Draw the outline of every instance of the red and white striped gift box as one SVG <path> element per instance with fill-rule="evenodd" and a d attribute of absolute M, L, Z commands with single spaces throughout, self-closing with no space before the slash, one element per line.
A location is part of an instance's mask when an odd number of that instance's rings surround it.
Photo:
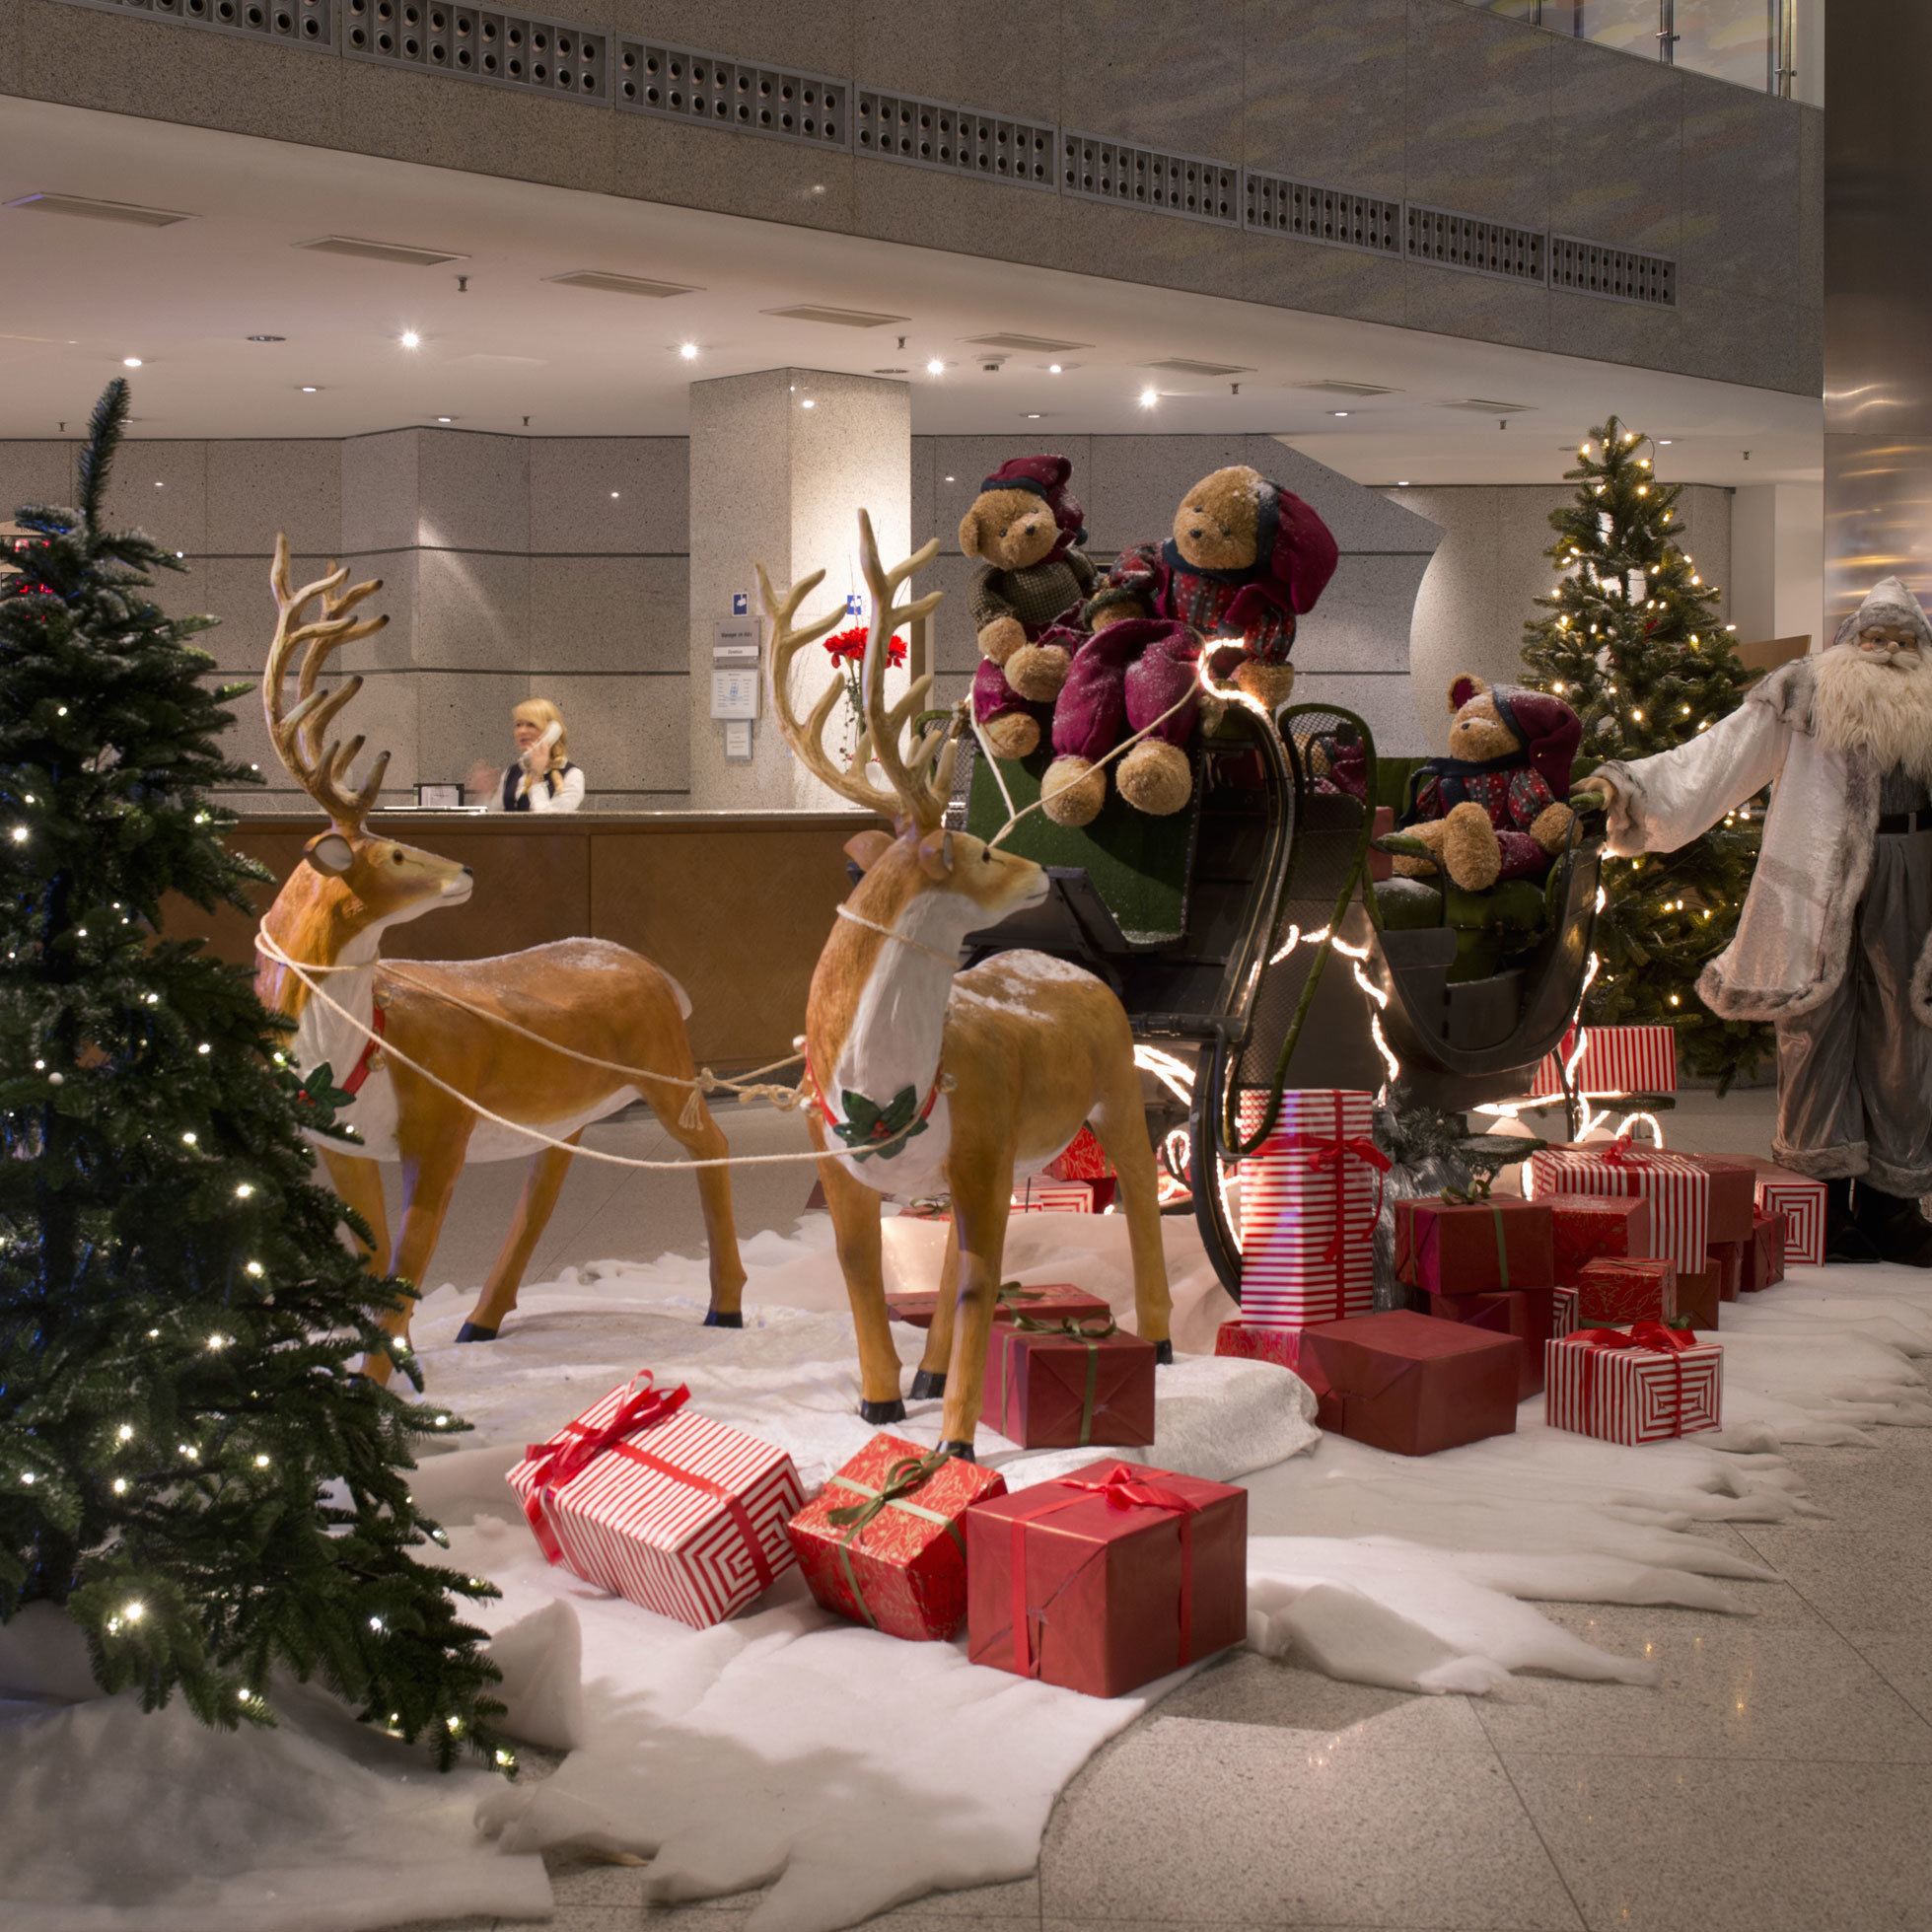
<path fill-rule="evenodd" d="M 1266 1140 L 1240 1165 L 1243 1256 L 1242 1315 L 1246 1324 L 1303 1326 L 1369 1313 L 1374 1303 L 1374 1233 L 1381 1202 L 1381 1169 L 1387 1166 L 1372 1140 L 1373 1105 L 1370 1094 L 1338 1090 L 1284 1092 L 1278 1117 Z M 1250 1092 L 1241 1097 L 1240 1119 L 1244 1142 L 1259 1128 L 1267 1102 L 1265 1092 Z"/>
<path fill-rule="evenodd" d="M 1590 1329 L 1545 1343 L 1545 1419 L 1549 1425 L 1633 1447 L 1721 1427 L 1723 1346 L 1709 1341 L 1680 1348 L 1629 1345 L 1636 1337 L 1619 1337 L 1625 1345 L 1605 1345 L 1591 1338 L 1618 1334 L 1613 1330 Z"/>
<path fill-rule="evenodd" d="M 1559 1338 L 1576 1331 L 1581 1325 L 1580 1316 L 1581 1290 L 1574 1286 L 1559 1285 L 1552 1292 L 1552 1334 Z"/>
<path fill-rule="evenodd" d="M 1578 1092 L 1599 1097 L 1676 1093 L 1675 1030 L 1665 1026 L 1585 1027 L 1582 1057 L 1576 1070 Z M 1562 1095 L 1562 1069 L 1577 1047 L 1574 1028 L 1555 1051 L 1544 1056 L 1538 1068 L 1530 1099 L 1551 1099 Z"/>
<path fill-rule="evenodd" d="M 1532 1155 L 1526 1191 L 1533 1199 L 1562 1192 L 1648 1198 L 1652 1212 L 1652 1255 L 1675 1261 L 1681 1270 L 1694 1273 L 1704 1268 L 1708 1238 L 1710 1175 L 1687 1158 L 1619 1141 L 1596 1146 L 1545 1149 Z"/>
<path fill-rule="evenodd" d="M 1825 1257 L 1825 1182 L 1765 1164 L 1759 1164 L 1755 1183 L 1755 1201 L 1758 1211 L 1768 1214 L 1782 1212 L 1786 1217 L 1785 1261 L 1822 1264 Z"/>
<path fill-rule="evenodd" d="M 617 1388 L 513 1468 L 508 1476 L 550 1558 L 585 1580 L 658 1613 L 701 1629 L 721 1621 L 757 1597 L 795 1560 L 785 1528 L 805 1500 L 797 1472 L 787 1452 L 682 1406 L 615 1441 L 554 1487 L 544 1482 L 542 1451 L 604 1433 L 633 1395 L 635 1383 Z"/>
<path fill-rule="evenodd" d="M 1047 1212 L 1091 1214 L 1096 1211 L 1094 1186 L 1090 1181 L 1053 1181 L 1035 1177 L 1027 1181 L 1013 1196 L 1010 1207 L 1012 1212 Z"/>

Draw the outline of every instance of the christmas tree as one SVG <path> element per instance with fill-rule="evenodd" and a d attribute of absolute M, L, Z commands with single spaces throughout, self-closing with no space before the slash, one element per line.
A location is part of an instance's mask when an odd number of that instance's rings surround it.
<path fill-rule="evenodd" d="M 1719 597 L 1680 546 L 1679 487 L 1657 481 L 1647 440 L 1612 418 L 1592 433 L 1565 478 L 1579 481 L 1575 503 L 1549 515 L 1558 539 L 1546 552 L 1561 576 L 1553 595 L 1536 600 L 1550 615 L 1527 625 L 1523 659 L 1531 685 L 1565 698 L 1583 722 L 1577 779 L 1610 758 L 1634 759 L 1671 749 L 1709 729 L 1740 702 L 1752 677 L 1738 658 L 1719 614 Z M 1762 810 L 1748 803 L 1718 827 L 1675 852 L 1603 862 L 1605 900 L 1595 931 L 1599 965 L 1582 1012 L 1587 1024 L 1666 1024 L 1675 1028 L 1681 1060 L 1694 1073 L 1719 1079 L 1720 1092 L 1769 1050 L 1770 1029 L 1719 1020 L 1695 996 L 1695 981 L 1704 965 L 1731 943 L 1755 864 Z"/>
<path fill-rule="evenodd" d="M 0 577 L 0 1621 L 40 1600 L 61 1607 L 84 1633 L 102 1686 L 135 1688 L 151 1709 L 179 1690 L 205 1723 L 272 1723 L 271 1671 L 318 1678 L 367 1719 L 430 1742 L 445 1766 L 467 1749 L 509 1763 L 490 1727 L 496 1672 L 454 1601 L 495 1594 L 487 1584 L 418 1562 L 411 1552 L 443 1534 L 413 1508 L 406 1475 L 415 1440 L 464 1426 L 432 1405 L 411 1406 L 348 1366 L 386 1343 L 378 1323 L 401 1286 L 373 1280 L 337 1237 L 344 1210 L 317 1181 L 303 1126 L 330 1129 L 327 1088 L 305 1096 L 246 973 L 160 935 L 164 894 L 252 911 L 244 887 L 266 875 L 222 846 L 230 817 L 206 802 L 207 789 L 251 781 L 217 746 L 239 686 L 206 688 L 210 658 L 190 641 L 211 619 L 170 620 L 145 595 L 153 571 L 182 567 L 145 536 L 106 530 L 103 498 L 129 402 L 118 380 L 99 402 L 79 464 L 79 508 L 20 510 L 12 570 Z"/>

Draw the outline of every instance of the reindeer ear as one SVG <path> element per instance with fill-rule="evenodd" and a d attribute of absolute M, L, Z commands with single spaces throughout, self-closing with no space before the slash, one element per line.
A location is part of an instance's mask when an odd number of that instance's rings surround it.
<path fill-rule="evenodd" d="M 326 877 L 337 878 L 344 876 L 352 869 L 354 862 L 354 849 L 349 839 L 341 833 L 332 829 L 315 836 L 305 847 L 304 857 L 315 870 Z"/>
<path fill-rule="evenodd" d="M 1457 678 L 1450 686 L 1448 695 L 1449 709 L 1453 714 L 1475 697 L 1484 693 L 1490 688 L 1486 681 L 1472 675 L 1465 675 Z"/>
<path fill-rule="evenodd" d="M 917 848 L 919 864 L 927 876 L 935 880 L 944 880 L 953 870 L 953 838 L 950 830 L 942 828 L 927 833 L 919 839 Z"/>
<path fill-rule="evenodd" d="M 857 834 L 846 842 L 843 849 L 862 872 L 869 871 L 891 847 L 894 841 L 889 835 L 877 829 L 868 829 Z"/>

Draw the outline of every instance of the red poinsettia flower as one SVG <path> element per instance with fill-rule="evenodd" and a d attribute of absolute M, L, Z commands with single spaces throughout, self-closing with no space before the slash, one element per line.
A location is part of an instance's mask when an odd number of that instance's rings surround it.
<path fill-rule="evenodd" d="M 860 663 L 864 659 L 870 635 L 868 626 L 856 625 L 824 638 L 823 645 L 834 662 Z M 906 645 L 902 638 L 894 637 L 889 641 L 888 652 L 890 665 L 895 668 L 904 664 L 906 656 Z"/>

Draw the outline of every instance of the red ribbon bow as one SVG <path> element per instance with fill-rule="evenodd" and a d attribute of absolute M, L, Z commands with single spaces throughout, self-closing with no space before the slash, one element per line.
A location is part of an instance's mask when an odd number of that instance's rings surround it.
<path fill-rule="evenodd" d="M 1619 1135 L 1603 1149 L 1601 1157 L 1605 1164 L 1614 1167 L 1643 1166 L 1651 1159 L 1655 1151 L 1642 1148 L 1634 1144 L 1628 1132 Z"/>
<path fill-rule="evenodd" d="M 1596 1327 L 1578 1330 L 1566 1339 L 1583 1345 L 1589 1352 L 1585 1357 L 1583 1399 L 1585 1432 L 1595 1434 L 1598 1415 L 1598 1364 L 1603 1354 L 1623 1351 L 1668 1355 L 1673 1364 L 1673 1437 L 1683 1435 L 1683 1367 L 1681 1357 L 1684 1350 L 1697 1346 L 1694 1332 L 1673 1329 L 1652 1320 L 1635 1323 L 1627 1332 L 1612 1328 Z"/>

